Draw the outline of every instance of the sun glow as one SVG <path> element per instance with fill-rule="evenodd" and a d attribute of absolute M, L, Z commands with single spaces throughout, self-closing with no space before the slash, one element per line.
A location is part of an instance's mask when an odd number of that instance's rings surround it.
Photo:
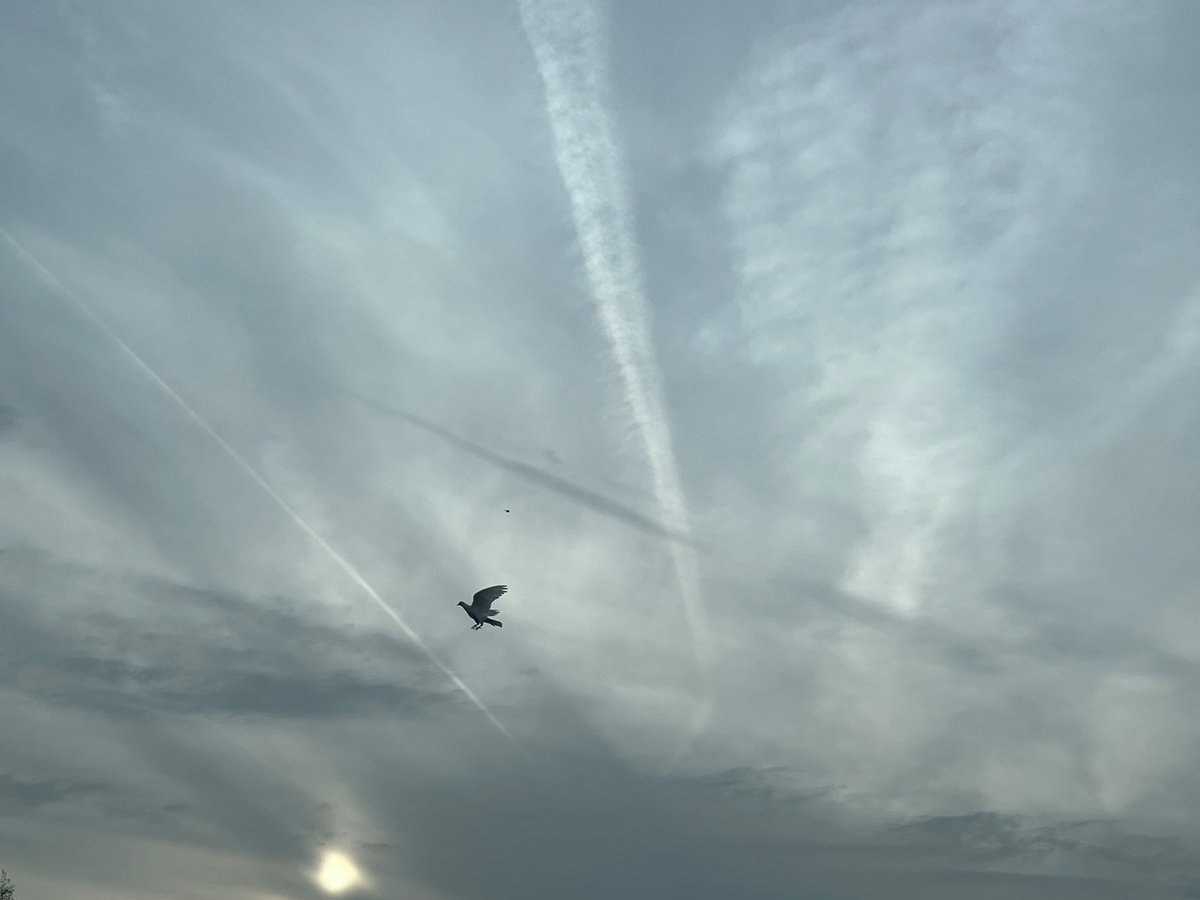
<path fill-rule="evenodd" d="M 327 851 L 322 858 L 321 864 L 316 876 L 316 881 L 320 888 L 330 894 L 340 894 L 360 884 L 362 880 L 361 874 L 351 858 L 343 853 L 336 851 Z"/>

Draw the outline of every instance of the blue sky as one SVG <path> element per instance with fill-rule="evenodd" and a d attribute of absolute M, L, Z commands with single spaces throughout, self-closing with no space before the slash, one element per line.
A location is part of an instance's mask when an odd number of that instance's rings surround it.
<path fill-rule="evenodd" d="M 1181 2 L 705 2 L 325 3 L 21 2 L 0 8 L 0 806 L 0 862 L 28 898 L 283 898 L 488 897 L 1185 898 L 1200 892 L 1200 734 L 1190 708 L 1200 675 L 1197 449 L 1200 334 L 1198 10 Z M 456 603 L 497 582 L 504 628 L 475 633 Z"/>

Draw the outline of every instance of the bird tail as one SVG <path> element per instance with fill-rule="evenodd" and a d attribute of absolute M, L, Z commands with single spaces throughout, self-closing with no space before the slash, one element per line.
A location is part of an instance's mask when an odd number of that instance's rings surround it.
<path fill-rule="evenodd" d="M 486 618 L 484 621 L 491 625 L 498 627 L 502 627 L 502 622 L 492 618 Z"/>

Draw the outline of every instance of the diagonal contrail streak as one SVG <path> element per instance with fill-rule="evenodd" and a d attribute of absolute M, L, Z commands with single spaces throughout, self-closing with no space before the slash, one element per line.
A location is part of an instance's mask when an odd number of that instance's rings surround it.
<path fill-rule="evenodd" d="M 155 385 L 165 394 L 241 468 L 245 474 L 263 490 L 286 516 L 334 561 L 337 565 L 428 658 L 487 718 L 506 737 L 523 753 L 527 751 L 461 678 L 439 659 L 402 617 L 389 605 L 355 567 L 295 510 L 188 402 L 145 361 L 85 302 L 7 231 L 0 228 L 0 233 L 21 259 L 35 271 L 45 282 L 71 301 L 78 311 L 100 331 Z"/>
<path fill-rule="evenodd" d="M 567 190 L 593 301 L 619 371 L 628 408 L 644 447 L 658 505 L 671 531 L 689 533 L 687 503 L 681 484 L 652 341 L 622 155 L 608 109 L 601 21 L 592 3 L 557 0 L 518 0 L 521 21 L 541 75 L 558 168 Z M 690 548 L 673 543 L 671 553 L 697 662 L 707 669 L 711 656 L 696 556 Z"/>
<path fill-rule="evenodd" d="M 466 439 L 427 419 L 399 408 L 390 406 L 357 394 L 352 394 L 354 398 L 369 408 L 386 415 L 398 417 L 481 459 L 578 502 L 587 508 L 623 521 L 647 533 L 695 547 L 698 542 L 689 535 L 675 532 L 635 510 L 609 499 L 603 495 L 532 465 L 503 455 Z"/>

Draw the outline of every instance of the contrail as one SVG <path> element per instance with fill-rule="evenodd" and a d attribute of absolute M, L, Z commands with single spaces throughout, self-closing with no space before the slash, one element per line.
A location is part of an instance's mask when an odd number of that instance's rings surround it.
<path fill-rule="evenodd" d="M 349 395 L 368 407 L 386 415 L 398 417 L 441 438 L 451 444 L 503 469 L 563 495 L 594 511 L 623 521 L 647 533 L 696 547 L 697 543 L 691 536 L 673 531 L 650 518 L 602 495 L 530 464 L 505 456 L 459 436 L 433 422 L 402 409 L 391 407 L 355 393 Z"/>
<path fill-rule="evenodd" d="M 140 371 L 164 393 L 242 469 L 304 533 L 332 559 L 355 584 L 362 589 L 411 641 L 419 647 L 436 667 L 452 681 L 505 737 L 527 756 L 527 751 L 469 687 L 433 653 L 419 636 L 379 594 L 347 559 L 338 551 L 291 506 L 270 485 L 190 404 L 146 362 L 87 304 L 6 230 L 0 228 L 0 233 L 22 260 L 39 274 L 41 278 L 70 300 L 81 314 L 102 332 Z"/>
<path fill-rule="evenodd" d="M 689 534 L 687 505 L 679 478 L 650 331 L 622 156 L 609 113 L 600 17 L 592 3 L 557 0 L 518 0 L 521 21 L 542 78 L 558 168 L 567 190 L 594 304 L 618 367 L 629 412 L 644 444 L 656 498 L 670 529 Z M 711 657 L 695 553 L 674 543 L 670 548 L 697 659 L 706 667 Z"/>

